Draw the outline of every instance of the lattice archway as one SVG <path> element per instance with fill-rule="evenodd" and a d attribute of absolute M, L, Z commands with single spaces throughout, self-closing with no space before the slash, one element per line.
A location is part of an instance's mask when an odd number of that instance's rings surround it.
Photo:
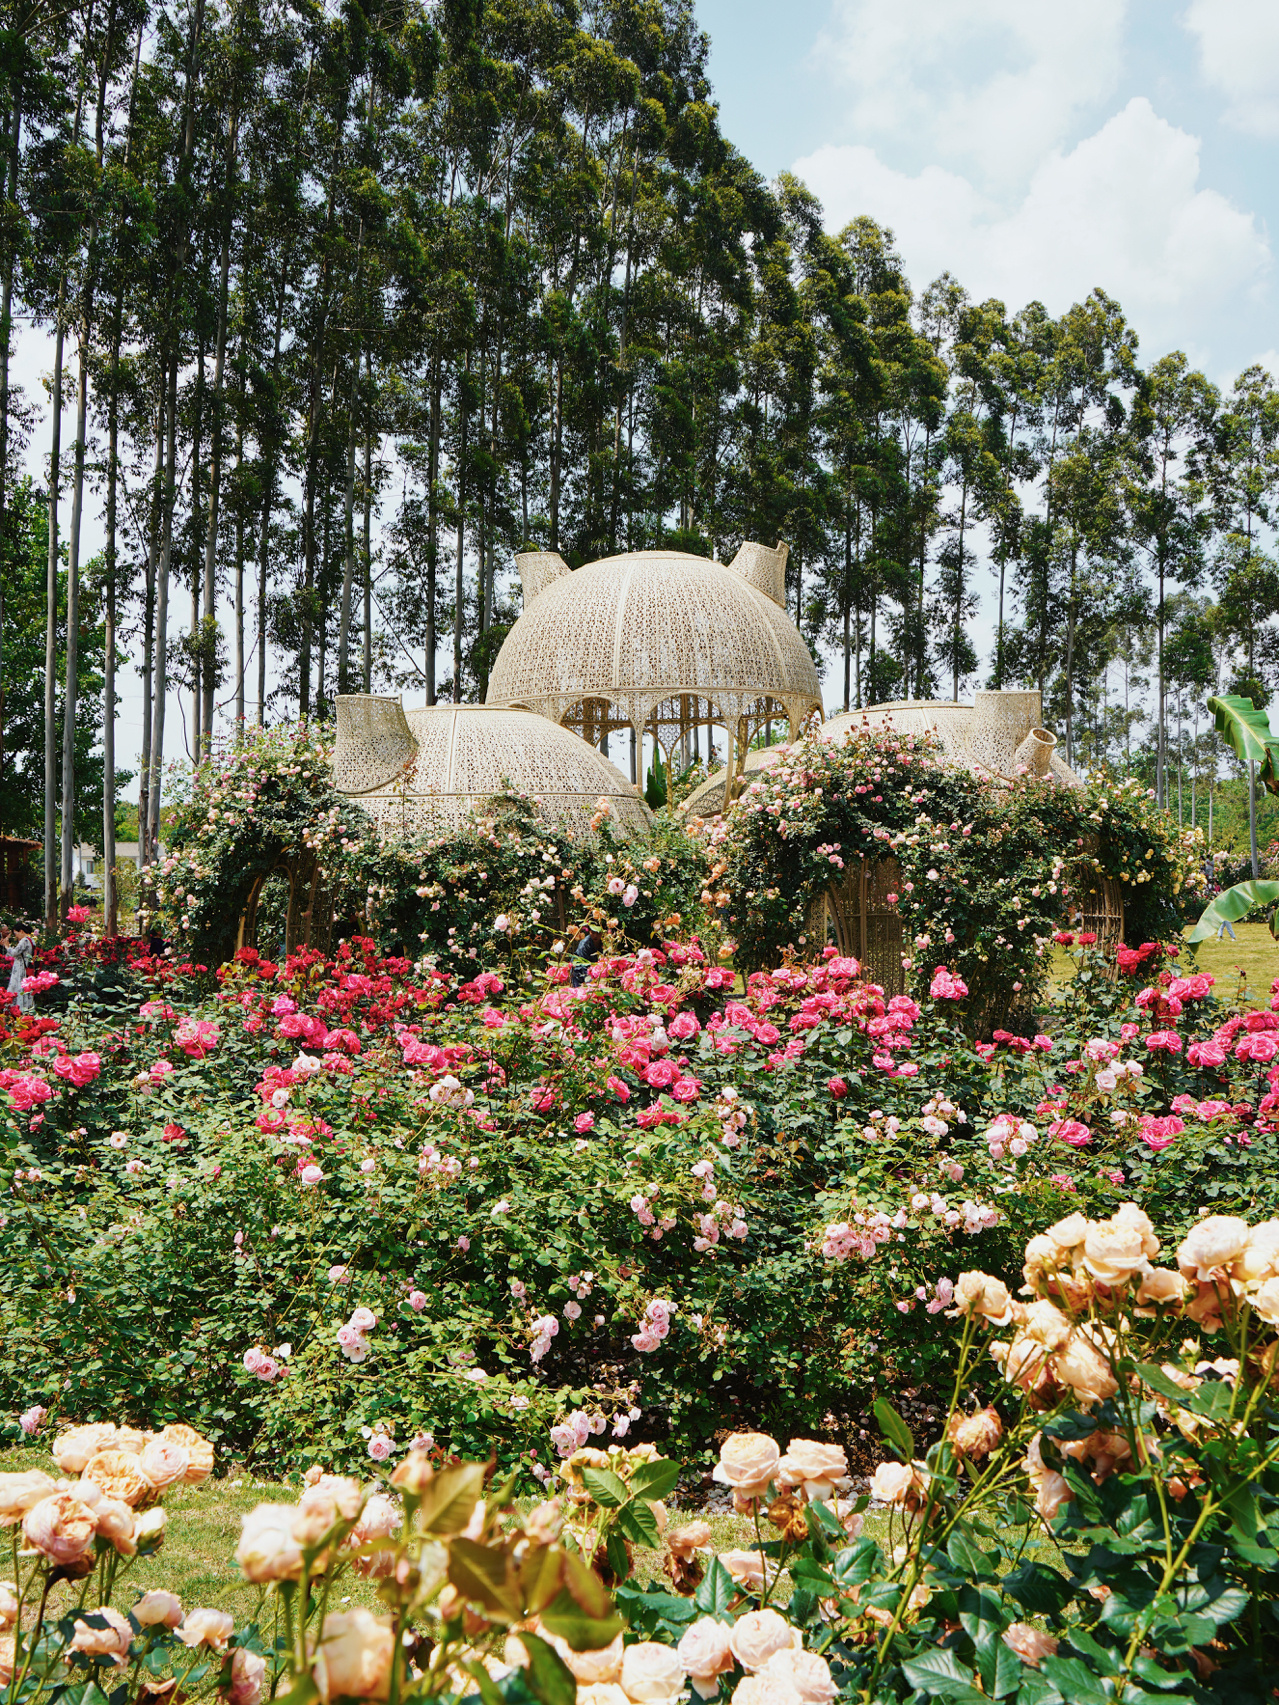
<path fill-rule="evenodd" d="M 899 862 L 891 856 L 870 860 L 863 857 L 848 861 L 842 880 L 817 894 L 810 909 L 809 936 L 819 947 L 832 941 L 842 955 L 856 957 L 866 980 L 880 986 L 888 997 L 906 992 L 906 976 L 902 961 L 904 940 L 900 912 L 886 897 L 899 890 L 902 878 Z"/>
<path fill-rule="evenodd" d="M 334 919 L 333 899 L 318 863 L 312 855 L 282 856 L 254 876 L 241 915 L 237 931 L 236 948 L 260 945 L 257 941 L 260 902 L 264 888 L 271 877 L 281 873 L 287 879 L 289 891 L 284 944 L 286 954 L 307 947 L 327 952 L 331 944 Z"/>

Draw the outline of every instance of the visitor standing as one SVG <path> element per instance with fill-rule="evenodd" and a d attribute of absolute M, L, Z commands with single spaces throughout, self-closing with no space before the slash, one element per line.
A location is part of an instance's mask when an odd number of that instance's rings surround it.
<path fill-rule="evenodd" d="M 18 1013 L 29 1014 L 34 1011 L 34 996 L 22 988 L 30 969 L 34 951 L 34 939 L 26 925 L 19 925 L 16 932 L 6 925 L 0 928 L 0 945 L 12 955 L 12 962 L 8 992 L 16 996 L 16 1005 Z"/>
<path fill-rule="evenodd" d="M 602 938 L 598 932 L 588 928 L 573 946 L 573 958 L 580 963 L 573 963 L 571 974 L 571 987 L 581 987 L 586 983 L 590 966 L 598 957 L 602 948 Z"/>
<path fill-rule="evenodd" d="M 1210 898 L 1220 891 L 1216 878 L 1216 869 L 1213 857 L 1211 855 L 1205 859 L 1203 869 L 1207 885 L 1207 893 Z M 1238 941 L 1230 920 L 1223 918 L 1217 932 L 1216 939 L 1221 940 L 1224 932 L 1228 931 L 1232 941 Z"/>

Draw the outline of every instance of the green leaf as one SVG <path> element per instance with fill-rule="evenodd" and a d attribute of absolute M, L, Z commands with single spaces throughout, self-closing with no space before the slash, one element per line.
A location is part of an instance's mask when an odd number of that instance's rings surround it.
<path fill-rule="evenodd" d="M 586 1467 L 582 1472 L 584 1487 L 602 1508 L 618 1508 L 627 1502 L 630 1495 L 626 1486 L 619 1476 L 610 1471 Z"/>
<path fill-rule="evenodd" d="M 1216 895 L 1205 909 L 1186 939 L 1192 944 L 1206 940 L 1216 934 L 1224 922 L 1235 923 L 1259 909 L 1274 907 L 1279 903 L 1279 882 L 1271 880 L 1248 880 L 1236 884 Z M 1276 915 L 1272 914 L 1271 923 L 1272 936 L 1279 934 L 1276 928 Z"/>
<path fill-rule="evenodd" d="M 904 1660 L 901 1666 L 903 1674 L 912 1687 L 931 1696 L 953 1697 L 961 1690 L 973 1691 L 974 1674 L 950 1650 L 934 1649 Z"/>
<path fill-rule="evenodd" d="M 885 1439 L 904 1461 L 912 1461 L 915 1455 L 915 1442 L 911 1430 L 893 1405 L 881 1395 L 873 1404 L 873 1412 Z"/>
<path fill-rule="evenodd" d="M 576 1680 L 560 1656 L 546 1642 L 531 1634 L 521 1633 L 520 1640 L 530 1659 L 525 1679 L 531 1692 L 545 1705 L 574 1705 L 577 1692 Z"/>
<path fill-rule="evenodd" d="M 1135 1370 L 1150 1389 L 1180 1407 L 1185 1406 L 1189 1393 L 1181 1387 L 1156 1364 L 1144 1362 L 1125 1361 L 1120 1363 L 1120 1370 L 1126 1372 Z"/>
<path fill-rule="evenodd" d="M 1271 731 L 1268 714 L 1265 710 L 1258 710 L 1250 698 L 1237 695 L 1209 696 L 1206 707 L 1213 715 L 1217 731 L 1223 736 L 1241 761 L 1258 763 L 1258 778 L 1269 791 L 1279 794 L 1279 769 L 1276 764 L 1279 753 L 1279 740 Z"/>
<path fill-rule="evenodd" d="M 1111 1695 L 1082 1659 L 1058 1656 L 1045 1656 L 1040 1663 L 1040 1670 L 1058 1689 L 1070 1705 L 1112 1705 Z"/>
<path fill-rule="evenodd" d="M 482 1607 L 490 1617 L 517 1621 L 523 1614 L 522 1596 L 509 1553 L 504 1548 L 484 1545 L 458 1536 L 449 1545 L 448 1579 L 463 1597 Z"/>
<path fill-rule="evenodd" d="M 547 1631 L 564 1639 L 574 1651 L 598 1650 L 608 1645 L 624 1627 L 621 1617 L 613 1613 L 603 1617 L 593 1617 L 584 1613 L 573 1596 L 566 1589 L 542 1612 L 541 1623 Z"/>
<path fill-rule="evenodd" d="M 580 1556 L 571 1552 L 565 1552 L 563 1566 L 566 1589 L 580 1609 L 589 1617 L 599 1619 L 608 1617 L 613 1611 L 613 1602 L 607 1589 L 599 1578 Z"/>
<path fill-rule="evenodd" d="M 737 1595 L 738 1589 L 717 1554 L 712 1560 L 702 1581 L 694 1593 L 694 1603 L 700 1612 L 717 1620 L 728 1621 L 728 1606 Z"/>
<path fill-rule="evenodd" d="M 962 1574 L 976 1580 L 990 1580 L 996 1578 L 995 1557 L 981 1550 L 964 1527 L 957 1526 L 950 1536 L 947 1545 L 947 1554 L 950 1560 Z"/>
<path fill-rule="evenodd" d="M 660 1545 L 661 1536 L 656 1514 L 649 1503 L 640 1501 L 627 1503 L 618 1513 L 615 1519 L 615 1528 L 635 1544 L 655 1548 Z"/>
<path fill-rule="evenodd" d="M 461 1533 L 470 1520 L 483 1489 L 486 1465 L 479 1463 L 467 1463 L 443 1470 L 435 1476 L 423 1495 L 418 1511 L 418 1520 L 423 1532 L 436 1537 Z"/>
<path fill-rule="evenodd" d="M 476 1682 L 481 1700 L 483 1705 L 506 1705 L 505 1699 L 481 1663 L 463 1661 L 458 1666 Z"/>
<path fill-rule="evenodd" d="M 997 1699 L 1016 1693 L 1021 1685 L 1023 1674 L 1022 1662 L 1000 1637 L 996 1644 L 993 1678 L 988 1683 L 992 1696 Z"/>
<path fill-rule="evenodd" d="M 519 1576 L 525 1606 L 529 1613 L 535 1614 L 555 1597 L 562 1585 L 564 1554 L 558 1547 L 547 1545 L 534 1548 L 525 1557 L 520 1565 Z"/>
<path fill-rule="evenodd" d="M 615 1528 L 607 1534 L 605 1542 L 605 1552 L 609 1566 L 618 1581 L 625 1581 L 631 1574 L 631 1561 L 624 1536 Z"/>
<path fill-rule="evenodd" d="M 674 1489 L 678 1481 L 680 1470 L 679 1463 L 664 1458 L 641 1464 L 631 1475 L 631 1495 L 650 1501 L 663 1499 Z"/>
<path fill-rule="evenodd" d="M 1024 1609 L 1033 1615 L 1047 1616 L 1058 1614 L 1073 1597 L 1072 1585 L 1064 1576 L 1046 1565 L 1036 1561 L 1027 1561 L 1004 1576 L 1000 1584 L 1005 1593 Z"/>

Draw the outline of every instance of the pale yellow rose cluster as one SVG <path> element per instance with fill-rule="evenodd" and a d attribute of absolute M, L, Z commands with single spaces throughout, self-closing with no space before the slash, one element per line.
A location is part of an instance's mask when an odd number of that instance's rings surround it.
<path fill-rule="evenodd" d="M 0 1529 L 21 1524 L 24 1543 L 69 1577 L 82 1577 L 91 1571 L 99 1539 L 127 1557 L 156 1551 L 163 1540 L 167 1515 L 156 1501 L 173 1484 L 201 1482 L 212 1468 L 213 1448 L 198 1432 L 178 1422 L 156 1434 L 103 1422 L 74 1427 L 56 1438 L 52 1455 L 66 1477 L 56 1480 L 39 1469 L 0 1475 Z"/>
<path fill-rule="evenodd" d="M 742 1672 L 731 1696 L 734 1705 L 831 1705 L 837 1691 L 826 1659 L 803 1649 L 802 1636 L 778 1611 L 767 1608 L 748 1612 L 730 1624 L 705 1615 L 689 1625 L 675 1648 L 648 1641 L 624 1647 L 620 1636 L 609 1646 L 597 1652 L 573 1652 L 563 1640 L 547 1636 L 577 1681 L 576 1705 L 673 1705 L 690 1685 L 695 1698 L 710 1699 L 719 1692 L 720 1678 L 738 1669 Z"/>
<path fill-rule="evenodd" d="M 391 1536 L 402 1518 L 394 1501 L 380 1493 L 367 1493 L 359 1480 L 312 1470 L 297 1504 L 262 1502 L 242 1517 L 242 1529 L 235 1558 L 247 1580 L 260 1584 L 299 1580 L 307 1563 L 317 1574 L 327 1565 L 328 1553 L 320 1549 L 331 1536 L 343 1549 L 363 1552 L 354 1559 L 358 1572 L 378 1575 L 393 1567 L 394 1555 L 388 1550 L 365 1552 L 374 1542 Z"/>

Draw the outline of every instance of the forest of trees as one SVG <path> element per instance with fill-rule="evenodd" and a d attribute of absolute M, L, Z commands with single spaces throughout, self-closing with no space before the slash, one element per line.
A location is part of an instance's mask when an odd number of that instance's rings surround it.
<path fill-rule="evenodd" d="M 1210 736 L 1200 706 L 1213 686 L 1266 695 L 1279 673 L 1270 508 L 1279 490 L 1279 397 L 1269 372 L 1253 366 L 1223 395 L 1176 352 L 1144 365 L 1121 307 L 1100 289 L 1062 315 L 971 299 L 950 275 L 913 289 L 887 231 L 865 218 L 830 236 L 813 195 L 787 174 L 768 184 L 721 132 L 690 0 L 105 0 L 6 0 L 0 12 L 0 583 L 0 829 L 44 839 L 47 904 L 70 889 L 72 846 L 95 804 L 109 868 L 118 800 L 112 714 L 122 668 L 138 669 L 146 711 L 136 771 L 143 856 L 155 855 L 164 761 L 208 749 L 219 719 L 325 716 L 336 693 L 412 685 L 429 700 L 478 698 L 513 615 L 511 553 L 527 542 L 581 561 L 654 544 L 730 556 L 740 539 L 788 540 L 791 609 L 827 673 L 827 705 L 961 694 L 975 685 L 1039 685 L 1072 761 L 1140 766 L 1173 805 Z M 29 324 L 47 331 L 70 428 L 10 382 L 11 349 Z M 994 651 L 980 680 L 972 634 L 979 593 L 996 612 Z M 82 519 L 93 501 L 105 547 L 85 561 Z M 165 726 L 176 686 L 183 727 Z"/>

